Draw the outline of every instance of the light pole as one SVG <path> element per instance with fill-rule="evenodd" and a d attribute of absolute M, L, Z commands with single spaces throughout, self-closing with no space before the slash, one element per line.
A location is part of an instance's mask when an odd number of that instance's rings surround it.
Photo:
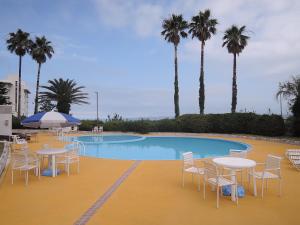
<path fill-rule="evenodd" d="M 282 111 L 282 94 L 280 94 L 280 106 L 281 114 L 281 118 L 283 116 Z"/>
<path fill-rule="evenodd" d="M 95 92 L 96 94 L 97 108 L 97 128 L 99 125 L 99 116 L 98 103 L 98 95 L 99 95 L 98 91 Z"/>

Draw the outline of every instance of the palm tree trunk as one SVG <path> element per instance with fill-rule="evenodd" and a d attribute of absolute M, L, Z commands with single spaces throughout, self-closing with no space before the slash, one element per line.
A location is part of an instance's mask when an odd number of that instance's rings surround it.
<path fill-rule="evenodd" d="M 19 56 L 19 76 L 18 80 L 19 78 L 18 87 L 18 117 L 20 120 L 21 116 L 21 93 L 22 95 L 21 86 L 21 72 L 22 60 L 22 56 Z"/>
<path fill-rule="evenodd" d="M 175 58 L 174 62 L 175 66 L 175 73 L 174 90 L 174 98 L 175 114 L 175 118 L 179 116 L 180 115 L 179 106 L 179 95 L 178 78 L 178 72 L 177 55 L 177 45 L 174 45 L 175 51 Z"/>
<path fill-rule="evenodd" d="M 38 99 L 39 93 L 39 89 L 40 75 L 41 63 L 38 63 L 38 72 L 37 77 L 36 90 L 35 105 L 34 113 L 35 115 L 38 111 L 38 103 L 39 97 Z"/>
<path fill-rule="evenodd" d="M 205 44 L 203 40 L 201 43 L 201 61 L 200 74 L 199 83 L 200 81 L 199 94 L 199 102 L 200 114 L 204 114 L 205 95 L 204 78 L 204 44 Z"/>
<path fill-rule="evenodd" d="M 234 54 L 233 65 L 233 70 L 232 87 L 232 101 L 231 112 L 234 113 L 236 112 L 237 98 L 237 91 L 236 74 L 236 54 Z"/>

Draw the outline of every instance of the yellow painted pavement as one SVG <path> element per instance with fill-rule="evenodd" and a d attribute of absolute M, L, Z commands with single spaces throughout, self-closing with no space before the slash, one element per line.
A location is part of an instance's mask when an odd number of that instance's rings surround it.
<path fill-rule="evenodd" d="M 298 214 L 300 202 L 300 172 L 290 167 L 289 163 L 285 158 L 282 163 L 283 185 L 283 197 L 277 197 L 277 185 L 276 181 L 269 182 L 268 189 L 263 199 L 260 198 L 260 182 L 257 183 L 259 196 L 255 197 L 248 190 L 245 198 L 239 200 L 238 206 L 227 197 L 221 197 L 220 208 L 216 210 L 216 193 L 207 188 L 207 199 L 203 200 L 203 186 L 198 193 L 196 180 L 193 184 L 191 178 L 186 175 L 186 187 L 181 187 L 181 161 L 143 161 L 114 193 L 103 206 L 91 219 L 87 224 L 124 225 L 180 225 L 187 224 L 191 225 L 202 224 L 208 225 L 213 224 L 251 224 L 274 225 L 278 224 L 296 225 L 300 224 Z M 75 166 L 70 176 L 63 174 L 55 178 L 43 177 L 39 180 L 32 174 L 29 179 L 29 185 L 25 188 L 24 177 L 16 174 L 15 184 L 11 186 L 10 173 L 9 169 L 0 188 L 0 224 L 28 224 L 32 225 L 49 224 L 61 225 L 72 224 L 129 168 L 133 161 L 111 160 L 81 157 L 81 171 L 77 175 Z M 237 138 L 227 138 L 223 139 L 238 140 L 252 145 L 253 149 L 249 154 L 249 158 L 262 162 L 268 154 L 283 155 L 286 148 L 295 148 L 295 146 L 270 142 Z M 42 143 L 49 143 L 57 147 L 63 145 L 50 136 L 41 135 L 38 143 L 30 144 L 31 149 L 36 150 L 42 147 Z"/>

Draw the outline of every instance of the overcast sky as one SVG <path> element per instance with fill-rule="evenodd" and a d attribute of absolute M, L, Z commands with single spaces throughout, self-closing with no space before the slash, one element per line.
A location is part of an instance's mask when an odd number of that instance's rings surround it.
<path fill-rule="evenodd" d="M 248 45 L 237 60 L 238 92 L 238 111 L 247 109 L 259 113 L 267 113 L 269 108 L 275 113 L 279 113 L 280 109 L 275 97 L 279 82 L 289 79 L 291 75 L 300 74 L 300 0 L 210 0 L 205 1 L 193 0 L 176 0 L 172 1 L 162 0 L 153 1 L 133 0 L 63 0 L 42 1 L 34 0 L 0 0 L 0 80 L 9 74 L 18 74 L 18 58 L 7 51 L 5 41 L 9 32 L 14 32 L 19 28 L 30 33 L 32 37 L 44 35 L 53 43 L 55 54 L 52 59 L 42 66 L 40 83 L 44 84 L 50 79 L 63 77 L 73 79 L 79 84 L 85 86 L 89 96 L 90 105 L 72 106 L 72 113 L 79 118 L 94 118 L 96 113 L 95 90 L 100 92 L 100 115 L 105 118 L 108 114 L 117 113 L 127 118 L 146 117 L 172 117 L 174 113 L 173 95 L 174 69 L 173 60 L 174 54 L 172 45 L 164 41 L 160 34 L 162 20 L 174 13 L 182 13 L 187 21 L 200 10 L 210 9 L 213 17 L 218 18 L 217 35 L 207 42 L 205 49 L 205 82 L 206 92 L 205 113 L 222 113 L 230 111 L 231 101 L 232 57 L 222 45 L 222 37 L 225 29 L 233 24 L 246 26 L 251 37 Z M 181 41 L 179 48 L 179 81 L 181 114 L 188 113 L 198 113 L 198 96 L 200 61 L 200 42 L 189 39 Z M 31 89 L 30 113 L 33 111 L 33 100 L 37 66 L 27 55 L 23 64 L 23 78 Z M 284 105 L 284 114 L 288 110 Z"/>

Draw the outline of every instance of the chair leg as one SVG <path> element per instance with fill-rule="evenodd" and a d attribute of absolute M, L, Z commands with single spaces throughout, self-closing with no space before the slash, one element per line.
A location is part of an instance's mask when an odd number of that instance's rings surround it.
<path fill-rule="evenodd" d="M 236 183 L 235 187 L 236 185 L 236 203 L 238 206 L 238 185 Z"/>
<path fill-rule="evenodd" d="M 40 164 L 38 167 L 38 174 L 40 180 L 41 171 L 40 170 Z"/>
<path fill-rule="evenodd" d="M 25 181 L 27 187 L 28 184 L 28 170 L 26 170 L 25 177 Z"/>
<path fill-rule="evenodd" d="M 77 169 L 77 173 L 81 172 L 80 171 L 80 162 L 78 160 Z"/>
<path fill-rule="evenodd" d="M 219 186 L 217 184 L 217 208 L 219 208 Z"/>
<path fill-rule="evenodd" d="M 262 179 L 262 183 L 261 187 L 262 191 L 262 197 L 263 199 L 264 187 L 264 179 Z"/>
<path fill-rule="evenodd" d="M 243 171 L 241 171 L 241 178 L 240 176 L 241 181 L 241 185 L 243 185 Z"/>
<path fill-rule="evenodd" d="M 283 195 L 282 194 L 282 181 L 283 180 L 279 179 L 279 196 Z"/>
<path fill-rule="evenodd" d="M 200 183 L 201 175 L 199 173 L 198 177 L 199 175 L 198 182 L 198 191 L 200 191 Z"/>
<path fill-rule="evenodd" d="M 204 178 L 203 187 L 203 197 L 205 201 L 206 195 L 206 185 L 205 180 Z"/>
<path fill-rule="evenodd" d="M 251 178 L 251 176 L 249 172 L 248 174 L 248 190 L 250 190 Z"/>
<path fill-rule="evenodd" d="M 68 162 L 67 167 L 67 173 L 69 177 L 70 174 L 70 164 Z"/>

